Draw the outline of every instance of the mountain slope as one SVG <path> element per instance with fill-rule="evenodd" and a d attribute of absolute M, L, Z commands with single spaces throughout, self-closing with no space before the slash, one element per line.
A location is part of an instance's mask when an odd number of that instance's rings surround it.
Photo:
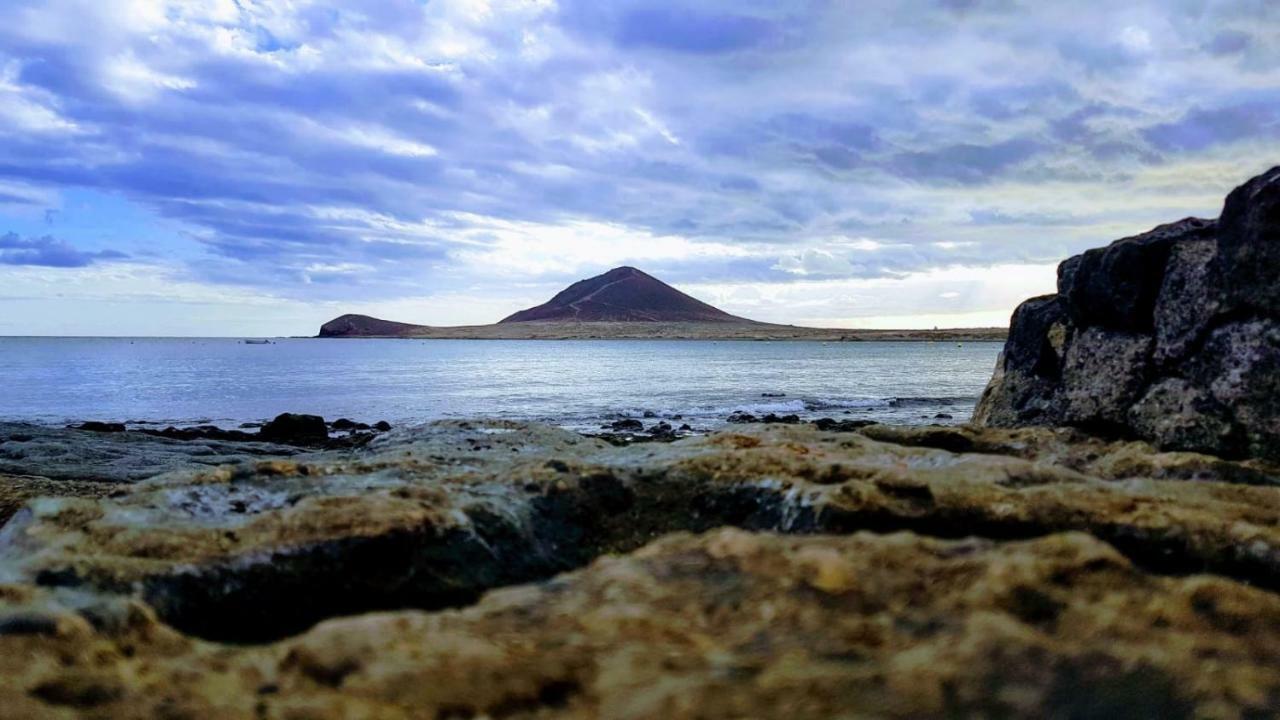
<path fill-rule="evenodd" d="M 408 334 L 412 331 L 421 327 L 417 325 L 384 320 L 364 315 L 352 314 L 345 314 L 322 325 L 318 337 L 390 337 Z"/>
<path fill-rule="evenodd" d="M 576 282 L 544 304 L 518 312 L 499 322 L 506 323 L 542 321 L 613 322 L 750 322 L 745 319 L 731 315 L 692 297 L 633 267 L 623 266 L 595 277 Z"/>

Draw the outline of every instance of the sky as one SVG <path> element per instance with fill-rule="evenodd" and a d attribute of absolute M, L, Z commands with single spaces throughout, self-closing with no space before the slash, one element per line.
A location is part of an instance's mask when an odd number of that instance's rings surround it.
<path fill-rule="evenodd" d="M 568 283 L 629 263 L 729 312 L 767 321 L 836 327 L 1003 326 L 1019 300 L 1053 290 L 1056 263 L 1072 254 L 1189 215 L 1216 217 L 1227 190 L 1280 161 L 1280 4 L 1272 0 L 869 0 L 865 1 L 449 0 L 6 0 L 0 36 L 0 335 L 299 335 L 346 311 L 436 325 L 487 323 L 545 300 Z"/>

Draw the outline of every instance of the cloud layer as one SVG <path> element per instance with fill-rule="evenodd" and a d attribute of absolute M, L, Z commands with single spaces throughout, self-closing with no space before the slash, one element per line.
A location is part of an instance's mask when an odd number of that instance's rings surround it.
<path fill-rule="evenodd" d="M 1048 265 L 1078 250 L 1188 214 L 1214 214 L 1225 190 L 1280 159 L 1280 5 L 1264 0 L 1155 0 L 1027 4 L 1004 0 L 920 0 L 855 3 L 718 0 L 680 5 L 654 0 L 409 0 L 291 1 L 12 0 L 0 33 L 0 224 L 0 264 L 77 269 L 103 262 L 147 263 L 173 282 L 229 288 L 321 308 L 397 303 L 424 322 L 483 321 L 472 312 L 478 298 L 537 302 L 569 280 L 627 261 L 689 287 L 742 289 L 779 300 L 757 311 L 774 319 L 817 317 L 848 324 L 883 315 L 874 302 L 839 302 L 859 283 L 925 278 L 950 268 L 987 268 Z M 132 208 L 66 241 L 56 213 L 39 232 L 32 217 L 63 208 L 72 192 L 110 197 Z M 987 295 L 967 306 L 934 287 L 916 290 L 894 317 L 983 312 L 1006 316 L 1016 298 Z M 789 311 L 790 285 L 833 294 L 822 312 Z"/>

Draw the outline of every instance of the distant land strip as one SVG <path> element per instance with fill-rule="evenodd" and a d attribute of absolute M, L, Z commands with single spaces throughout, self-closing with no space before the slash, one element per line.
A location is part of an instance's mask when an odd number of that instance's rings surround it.
<path fill-rule="evenodd" d="M 343 315 L 322 325 L 318 337 L 327 338 L 509 339 L 636 339 L 870 341 L 1005 341 L 1008 328 L 976 328 L 937 330 L 885 330 L 814 328 L 760 322 L 733 315 L 695 298 L 634 267 L 622 266 L 572 284 L 541 305 L 517 312 L 492 325 L 440 327 L 396 322 L 355 314 Z"/>
<path fill-rule="evenodd" d="M 616 322 L 532 321 L 469 326 L 438 327 L 396 323 L 358 315 L 346 315 L 325 324 L 318 336 L 324 338 L 488 339 L 541 339 L 554 340 L 601 339 L 812 341 L 846 342 L 869 341 L 1002 342 L 1007 338 L 1007 328 L 913 329 L 861 329 L 815 328 L 754 322 Z"/>

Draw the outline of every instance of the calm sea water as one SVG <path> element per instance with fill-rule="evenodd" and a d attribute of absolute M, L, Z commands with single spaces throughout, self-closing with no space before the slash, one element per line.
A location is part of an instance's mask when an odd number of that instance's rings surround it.
<path fill-rule="evenodd" d="M 494 417 L 545 421 L 577 429 L 593 428 L 620 415 L 681 415 L 696 428 L 717 427 L 732 411 L 795 413 L 807 418 L 848 416 L 903 423 L 934 422 L 938 412 L 966 421 L 992 372 L 999 343 L 848 343 L 707 341 L 616 341 L 280 340 L 266 346 L 224 339 L 0 338 L 0 419 L 56 424 L 86 419 L 171 424 L 212 423 L 229 427 L 266 419 L 285 411 L 403 424 L 450 417 Z M 761 397 L 765 393 L 784 393 L 786 397 Z"/>

